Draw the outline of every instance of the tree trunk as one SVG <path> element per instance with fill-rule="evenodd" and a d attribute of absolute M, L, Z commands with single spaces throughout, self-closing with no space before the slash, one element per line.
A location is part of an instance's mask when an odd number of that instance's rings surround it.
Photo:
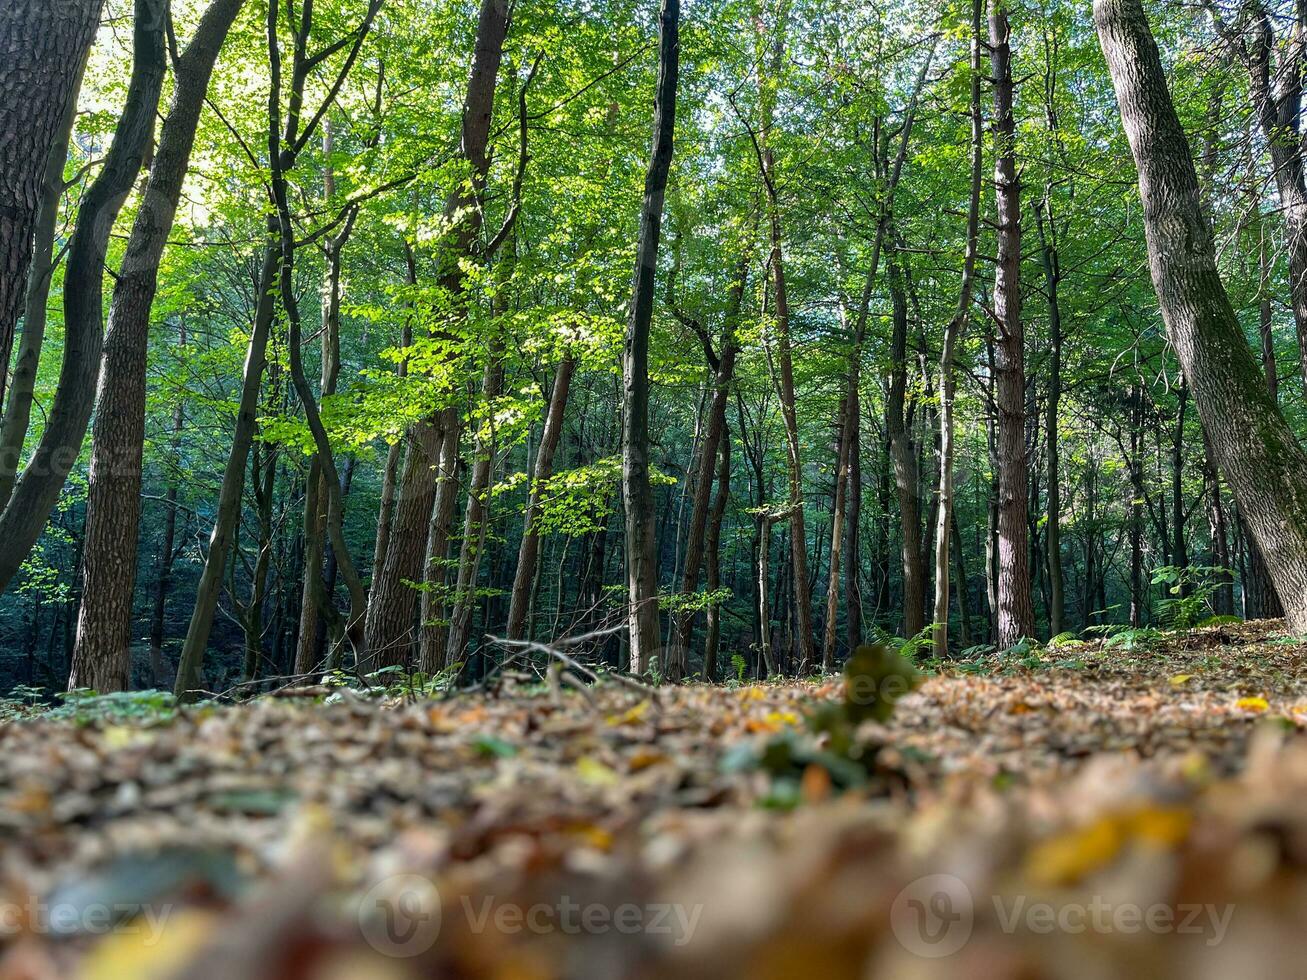
<path fill-rule="evenodd" d="M 1221 467 L 1252 535 L 1262 549 L 1292 630 L 1307 631 L 1307 458 L 1269 394 L 1217 272 L 1210 226 L 1200 206 L 1198 183 L 1188 142 L 1172 105 L 1161 60 L 1139 0 L 1095 0 L 1095 24 L 1113 80 L 1124 125 L 1138 169 L 1152 277 L 1167 329 Z"/>
<path fill-rule="evenodd" d="M 401 499 L 396 508 L 386 559 L 379 578 L 373 584 L 366 620 L 366 643 L 371 652 L 369 662 L 375 667 L 408 663 L 411 653 L 415 599 L 410 583 L 421 579 L 424 545 L 429 535 L 435 492 L 430 469 L 438 463 L 442 433 L 449 431 L 447 408 L 410 426 L 405 438 L 409 448 L 401 478 L 402 493 L 419 493 L 417 498 Z M 462 262 L 470 258 L 482 226 L 483 212 L 480 206 L 490 165 L 488 147 L 498 75 L 509 25 L 508 0 L 481 0 L 473 60 L 463 104 L 461 153 L 471 169 L 470 181 L 458 183 L 446 200 L 445 215 L 452 225 L 443 244 L 439 279 L 456 316 L 468 299 Z"/>
<path fill-rule="evenodd" d="M 0 590 L 7 586 L 40 536 L 82 446 L 94 401 L 104 329 L 103 282 L 108 240 L 120 209 L 136 183 L 143 161 L 152 148 L 154 123 L 165 72 L 164 25 L 167 4 L 162 0 L 137 0 L 134 18 L 134 62 L 127 98 L 101 171 L 82 199 L 76 227 L 70 242 L 63 289 L 65 310 L 64 355 L 58 386 L 40 440 L 0 518 L 0 539 L 7 543 L 0 555 Z M 110 691 L 125 682 L 116 667 L 93 676 L 82 666 L 81 679 L 107 684 Z M 12 324 L 0 308 L 0 336 L 6 357 L 12 337 Z M 0 217 L 0 262 L 7 262 L 5 238 L 15 228 Z M 38 167 L 43 172 L 51 142 L 41 146 Z M 30 260 L 30 242 L 22 248 L 24 273 Z M 0 287 L 6 295 L 18 285 Z M 10 300 L 0 296 L 0 307 L 8 305 Z M 75 5 L 59 4 L 61 10 Z"/>
<path fill-rule="evenodd" d="M 1049 584 L 1048 611 L 1050 637 L 1056 637 L 1065 630 L 1064 578 L 1061 551 L 1061 487 L 1058 427 L 1062 388 L 1062 328 L 1059 289 L 1062 276 L 1056 236 L 1057 230 L 1049 186 L 1046 190 L 1043 205 L 1036 210 L 1041 240 L 1041 255 L 1048 301 L 1049 325 L 1049 387 L 1045 418 L 1045 449 L 1048 481 L 1047 502 L 1046 548 Z"/>
<path fill-rule="evenodd" d="M 898 495 L 903 579 L 903 633 L 905 638 L 913 638 L 924 628 L 924 609 L 926 586 L 925 558 L 921 545 L 921 528 L 917 450 L 910 435 L 905 407 L 907 376 L 907 299 L 897 258 L 892 253 L 889 257 L 889 280 L 892 302 L 891 373 L 886 409 L 886 422 Z"/>
<path fill-rule="evenodd" d="M 441 416 L 443 425 L 434 497 L 425 538 L 426 543 L 422 592 L 419 607 L 419 663 L 423 671 L 432 674 L 448 666 L 445 653 L 450 623 L 448 617 L 448 590 L 446 584 L 449 568 L 450 533 L 460 492 L 459 480 L 461 425 L 456 409 L 447 409 Z"/>
<path fill-rule="evenodd" d="M 492 414 L 489 419 L 483 420 L 475 435 L 474 458 L 471 481 L 468 488 L 457 580 L 444 659 L 440 666 L 466 659 L 470 637 L 472 613 L 477 604 L 477 586 L 482 556 L 485 550 L 490 518 L 490 499 L 495 453 L 495 433 Z M 492 345 L 482 382 L 483 402 L 492 409 L 501 392 L 504 376 L 504 358 L 501 344 L 496 340 Z"/>
<path fill-rule="evenodd" d="M 180 656 L 174 692 L 179 699 L 186 697 L 198 685 L 202 663 L 222 590 L 227 556 L 239 524 L 247 463 L 257 425 L 259 395 L 266 359 L 266 350 L 276 308 L 275 287 L 280 255 L 274 219 L 270 218 L 267 243 L 257 285 L 257 304 L 244 367 L 241 392 L 230 451 L 226 463 L 204 567 L 196 591 L 195 605 Z"/>
<path fill-rule="evenodd" d="M 626 331 L 623 361 L 622 491 L 625 521 L 630 669 L 641 674 L 653 666 L 659 642 L 655 533 L 652 491 L 649 480 L 648 404 L 649 400 L 648 348 L 654 298 L 657 258 L 666 188 L 672 159 L 679 66 L 680 0 L 661 0 L 659 41 L 659 68 L 654 111 L 654 137 L 650 162 L 647 170 L 629 319 Z"/>
<path fill-rule="evenodd" d="M 29 272 L 20 343 L 0 430 L 0 510 L 7 504 L 13 489 L 29 424 L 40 358 L 48 320 L 49 295 L 56 264 L 54 248 L 61 202 L 67 187 L 63 177 L 77 113 L 77 97 L 81 87 L 88 50 L 77 72 L 63 118 L 48 156 L 35 230 L 32 260 Z M 0 372 L 0 389 L 5 388 L 4 372 Z"/>
<path fill-rule="evenodd" d="M 79 612 L 71 683 L 104 691 L 122 690 L 129 681 L 131 617 L 136 577 L 145 426 L 147 353 L 151 310 L 157 287 L 160 262 L 174 221 L 213 67 L 229 30 L 245 0 L 214 0 L 205 14 L 190 45 L 176 61 L 174 98 L 162 130 L 147 184 L 115 286 L 103 352 L 90 463 L 83 562 L 84 596 Z"/>
<path fill-rule="evenodd" d="M 168 487 L 165 498 L 164 529 L 159 554 L 149 646 L 149 656 L 155 687 L 162 686 L 165 682 L 162 650 L 165 632 L 165 616 L 167 599 L 171 589 L 172 571 L 175 560 L 176 512 L 179 488 L 177 479 L 173 478 L 168 480 Z M 179 451 L 184 422 L 184 405 L 179 402 L 174 413 L 171 448 L 174 455 Z M 184 348 L 185 333 L 183 329 L 182 344 Z"/>
<path fill-rule="evenodd" d="M 701 334 L 710 368 L 714 373 L 713 397 L 709 408 L 707 425 L 695 459 L 692 480 L 694 492 L 680 592 L 686 601 L 697 591 L 700 571 L 704 563 L 714 471 L 717 466 L 721 443 L 726 437 L 726 415 L 739 349 L 736 328 L 743 302 L 749 263 L 747 254 L 738 263 L 728 294 L 723 327 L 720 358 L 714 353 L 706 331 Z M 675 681 L 686 673 L 695 612 L 683 608 L 675 614 L 668 660 L 667 676 Z"/>
<path fill-rule="evenodd" d="M 970 120 L 971 124 L 970 167 L 971 175 L 960 295 L 956 312 L 946 328 L 939 364 L 939 474 L 935 531 L 935 588 L 932 641 L 933 656 L 944 658 L 948 653 L 950 537 L 954 523 L 954 410 L 955 390 L 954 363 L 956 348 L 970 312 L 978 247 L 980 202 L 983 156 L 983 125 L 980 100 L 981 36 L 982 0 L 972 0 L 972 16 L 970 50 Z"/>
<path fill-rule="evenodd" d="M 989 21 L 991 69 L 994 77 L 996 152 L 994 176 L 996 186 L 998 258 L 996 262 L 993 302 L 998 335 L 995 351 L 998 423 L 998 645 L 1003 648 L 1014 646 L 1022 637 L 1033 636 L 1035 628 L 1029 562 L 1028 509 L 1028 475 L 1025 443 L 1026 387 L 1020 288 L 1021 235 L 1020 184 L 1015 151 L 1014 89 L 1009 21 L 1001 0 L 991 0 Z"/>
<path fill-rule="evenodd" d="M 730 494 L 730 480 L 731 454 L 729 430 L 724 429 L 720 443 L 720 461 L 717 480 L 717 490 L 705 535 L 705 561 L 706 587 L 710 593 L 716 593 L 721 587 L 720 540 L 722 525 Z M 721 603 L 713 602 L 708 605 L 706 616 L 706 631 L 704 651 L 704 679 L 711 684 L 719 679 L 718 656 L 721 629 L 720 625 Z"/>
<path fill-rule="evenodd" d="M 22 311 L 33 252 L 33 242 L 48 183 L 47 168 L 61 131 L 70 123 L 70 110 L 76 102 L 82 68 L 97 31 L 103 0 L 73 0 L 64 3 L 47 0 L 8 0 L 0 9 L 0 365 L 8 366 L 18 317 Z M 151 4 L 142 8 L 141 15 L 159 15 L 163 8 Z M 136 58 L 150 60 L 151 54 L 145 45 L 137 49 Z M 161 18 L 150 25 L 152 33 L 161 37 Z M 57 165 L 61 176 L 64 159 Z"/>
<path fill-rule="evenodd" d="M 567 354 L 559 364 L 550 396 L 546 419 L 535 461 L 526 509 L 523 518 L 523 532 L 513 584 L 506 633 L 508 640 L 520 640 L 527 636 L 528 618 L 533 584 L 538 566 L 540 535 L 536 526 L 545 485 L 552 475 L 554 457 L 560 442 L 572 378 L 577 365 L 577 358 Z"/>

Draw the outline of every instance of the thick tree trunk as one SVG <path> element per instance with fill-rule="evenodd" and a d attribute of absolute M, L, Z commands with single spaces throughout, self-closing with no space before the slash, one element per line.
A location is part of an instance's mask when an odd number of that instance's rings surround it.
<path fill-rule="evenodd" d="M 163 251 L 174 222 L 212 70 L 228 32 L 245 0 L 215 0 L 206 12 L 190 45 L 176 61 L 174 99 L 162 129 L 149 177 L 115 285 L 101 367 L 89 475 L 83 567 L 84 595 L 79 612 L 71 683 L 104 691 L 119 691 L 129 682 L 131 617 L 136 577 L 146 400 L 146 361 L 151 313 Z"/>
<path fill-rule="evenodd" d="M 546 419 L 535 461 L 528 501 L 523 520 L 523 532 L 513 584 L 506 633 L 509 640 L 520 640 L 528 635 L 528 611 L 531 605 L 532 584 L 535 580 L 539 557 L 540 535 L 536 524 L 546 483 L 552 476 L 554 459 L 562 434 L 565 413 L 577 359 L 569 354 L 559 363 L 550 397 Z"/>
<path fill-rule="evenodd" d="M 679 61 L 680 0 L 662 0 L 659 41 L 659 66 L 654 113 L 654 136 L 651 158 L 647 169 L 629 321 L 627 325 L 623 361 L 622 491 L 625 520 L 630 669 L 639 674 L 653 666 L 659 644 L 656 555 L 653 498 L 649 477 L 649 388 L 648 365 L 649 338 L 655 290 L 655 277 L 665 194 L 673 152 Z"/>
<path fill-rule="evenodd" d="M 8 367 L 17 320 L 23 308 L 38 217 L 48 185 L 47 166 L 61 129 L 66 127 L 86 57 L 96 33 L 103 0 L 71 0 L 65 3 L 48 0 L 7 0 L 0 8 L 0 365 Z M 142 14 L 157 14 L 161 8 L 150 6 Z M 149 58 L 149 51 L 141 49 L 136 56 Z M 151 27 L 162 28 L 161 20 Z"/>
<path fill-rule="evenodd" d="M 29 270 L 21 336 L 0 431 L 0 510 L 7 504 L 17 477 L 18 465 L 29 426 L 37 375 L 48 319 L 49 295 L 56 264 L 54 248 L 61 202 L 66 188 L 64 177 L 85 65 L 85 54 L 78 70 L 64 116 L 48 155 L 36 225 L 31 265 Z M 4 372 L 0 372 L 0 389 L 4 388 Z"/>
<path fill-rule="evenodd" d="M 366 628 L 370 665 L 375 668 L 408 664 L 412 641 L 418 594 L 408 582 L 420 581 L 436 487 L 436 474 L 444 432 L 433 421 L 425 420 L 407 430 L 405 437 L 407 444 L 394 510 L 393 525 L 380 580 L 374 584 L 369 600 Z"/>
<path fill-rule="evenodd" d="M 70 242 L 63 289 L 65 310 L 64 355 L 58 386 L 40 440 L 0 518 L 0 540 L 7 542 L 0 554 L 0 590 L 7 586 L 42 532 L 80 450 L 86 432 L 95 395 L 104 328 L 103 303 L 104 266 L 110 234 L 121 207 L 134 186 L 144 160 L 152 148 L 154 123 L 166 68 L 164 25 L 167 4 L 162 0 L 137 0 L 134 18 L 134 62 L 125 105 L 101 171 L 82 199 L 76 227 Z M 114 685 L 120 682 L 116 670 L 92 678 L 82 669 L 82 678 Z M 4 238 L 12 228 L 0 217 L 0 262 L 6 261 Z M 13 325 L 0 322 L 6 356 Z M 40 150 L 39 167 L 43 171 L 51 145 L 47 141 Z M 24 273 L 30 258 L 30 242 L 23 250 Z"/>
<path fill-rule="evenodd" d="M 1095 25 L 1113 80 L 1125 130 L 1138 167 L 1152 277 L 1166 326 L 1221 467 L 1253 537 L 1261 547 L 1293 631 L 1307 631 L 1307 458 L 1269 394 L 1217 272 L 1210 224 L 1201 209 L 1197 179 L 1189 146 L 1171 101 L 1159 53 L 1139 0 L 1095 0 Z"/>
<path fill-rule="evenodd" d="M 1015 645 L 1022 637 L 1033 636 L 1035 629 L 1029 559 L 1028 508 L 1028 478 L 1025 441 L 1026 389 L 1020 286 L 1021 237 L 1020 184 L 1015 151 L 1014 89 L 1009 21 L 1001 0 L 991 0 L 989 22 L 991 67 L 994 78 L 996 152 L 994 175 L 996 188 L 998 257 L 996 262 L 993 302 L 998 329 L 995 357 L 998 422 L 998 645 L 1005 648 Z"/>

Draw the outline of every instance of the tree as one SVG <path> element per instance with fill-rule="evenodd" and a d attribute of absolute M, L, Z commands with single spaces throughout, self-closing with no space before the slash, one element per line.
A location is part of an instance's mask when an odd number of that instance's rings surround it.
<path fill-rule="evenodd" d="M 1189 145 L 1172 103 L 1158 49 L 1139 0 L 1095 0 L 1094 21 L 1117 96 L 1123 125 L 1138 169 L 1152 279 L 1167 329 L 1217 458 L 1251 532 L 1268 561 L 1268 569 L 1285 606 L 1291 629 L 1307 630 L 1307 459 L 1265 386 L 1216 267 L 1211 227 L 1200 205 L 1200 191 Z"/>
<path fill-rule="evenodd" d="M 680 53 L 680 0 L 662 0 L 659 18 L 659 60 L 653 118 L 654 139 L 646 177 L 630 309 L 623 354 L 622 494 L 625 523 L 629 649 L 630 669 L 637 674 L 652 668 L 659 643 L 655 549 L 655 523 L 650 476 L 649 443 L 649 340 L 655 294 L 656 268 L 666 189 L 673 155 Z"/>
<path fill-rule="evenodd" d="M 245 0 L 213 0 L 190 43 L 174 64 L 175 89 L 114 290 L 97 393 L 83 555 L 84 592 L 78 619 L 70 685 L 106 692 L 124 690 L 129 686 L 131 616 L 136 577 L 145 414 L 147 354 L 150 313 L 157 287 L 159 264 L 173 224 L 212 70 L 227 33 Z"/>

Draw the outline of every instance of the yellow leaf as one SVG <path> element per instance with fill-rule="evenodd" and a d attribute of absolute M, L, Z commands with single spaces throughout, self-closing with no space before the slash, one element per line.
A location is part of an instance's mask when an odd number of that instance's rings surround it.
<path fill-rule="evenodd" d="M 1165 847 L 1175 846 L 1183 841 L 1188 835 L 1192 822 L 1191 814 L 1186 810 L 1174 807 L 1146 807 L 1136 811 L 1129 819 L 1129 829 L 1135 837 L 1149 843 Z"/>
<path fill-rule="evenodd" d="M 1172 687 L 1181 687 L 1194 676 L 1190 674 L 1178 674 L 1170 677 L 1169 682 Z"/>
<path fill-rule="evenodd" d="M 775 725 L 778 727 L 784 725 L 797 726 L 800 720 L 797 714 L 789 710 L 776 710 L 768 713 L 765 717 L 766 721 Z"/>
<path fill-rule="evenodd" d="M 606 721 L 609 726 L 635 725 L 641 722 L 650 709 L 651 703 L 647 698 L 621 714 L 609 716 Z"/>
<path fill-rule="evenodd" d="M 1262 712 L 1267 710 L 1269 706 L 1268 701 L 1263 697 L 1258 696 L 1256 697 L 1247 697 L 1239 699 L 1236 703 L 1236 707 L 1243 710 L 1257 712 Z"/>
<path fill-rule="evenodd" d="M 1106 817 L 1088 826 L 1056 836 L 1037 845 L 1027 854 L 1026 869 L 1028 876 L 1035 881 L 1047 885 L 1069 884 L 1105 866 L 1116 857 L 1123 843 L 1121 828 L 1116 818 Z"/>
<path fill-rule="evenodd" d="M 155 935 L 146 922 L 137 921 L 108 935 L 94 947 L 84 961 L 78 975 L 83 980 L 119 980 L 124 977 L 150 980 L 172 976 L 192 960 L 212 934 L 217 924 L 217 916 L 198 910 L 187 910 L 168 917 L 159 935 Z"/>
<path fill-rule="evenodd" d="M 149 733 L 138 728 L 119 725 L 105 727 L 102 732 L 102 738 L 106 747 L 110 749 L 119 749 L 152 741 L 152 737 Z"/>
<path fill-rule="evenodd" d="M 741 689 L 736 696 L 742 701 L 759 701 L 764 699 L 765 695 L 762 688 L 755 686 Z"/>
<path fill-rule="evenodd" d="M 612 786 L 620 783 L 620 777 L 613 769 L 591 756 L 584 756 L 576 762 L 576 770 L 579 777 L 583 782 L 597 786 Z"/>
<path fill-rule="evenodd" d="M 663 753 L 653 749 L 642 748 L 633 753 L 627 761 L 627 769 L 632 773 L 641 771 L 655 765 L 667 762 L 669 758 Z"/>

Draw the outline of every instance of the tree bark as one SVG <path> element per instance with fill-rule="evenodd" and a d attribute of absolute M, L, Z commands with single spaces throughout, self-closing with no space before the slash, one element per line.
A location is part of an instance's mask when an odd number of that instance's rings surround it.
<path fill-rule="evenodd" d="M 539 559 L 540 537 L 537 522 L 546 483 L 552 476 L 554 459 L 561 437 L 571 383 L 577 364 L 577 358 L 567 354 L 558 366 L 550 396 L 545 423 L 535 461 L 526 509 L 523 518 L 523 532 L 513 584 L 506 633 L 508 640 L 528 638 L 528 611 L 531 605 L 531 594 Z"/>
<path fill-rule="evenodd" d="M 1307 458 L 1268 392 L 1217 271 L 1210 225 L 1200 206 L 1199 188 L 1189 144 L 1174 110 L 1158 50 L 1139 0 L 1095 0 L 1095 24 L 1116 91 L 1124 126 L 1138 169 L 1152 277 L 1165 323 L 1221 468 L 1251 532 L 1261 548 L 1293 631 L 1307 631 Z"/>
<path fill-rule="evenodd" d="M 494 464 L 495 436 L 492 419 L 483 421 L 475 434 L 472 476 L 468 489 L 458 570 L 446 647 L 441 667 L 466 658 L 471 632 L 471 617 L 476 605 L 477 585 L 482 556 L 485 550 L 490 518 L 490 496 Z M 502 345 L 494 341 L 483 375 L 482 390 L 484 404 L 492 407 L 500 395 L 504 376 L 504 361 Z"/>
<path fill-rule="evenodd" d="M 42 532 L 79 452 L 88 426 L 95 392 L 104 330 L 103 301 L 104 266 L 110 233 L 122 206 L 134 186 L 146 155 L 151 151 L 155 119 L 165 71 L 164 24 L 167 5 L 163 0 L 137 0 L 134 18 L 134 63 L 125 106 L 100 173 L 83 197 L 68 254 L 63 290 L 65 310 L 64 355 L 58 385 L 40 440 L 0 518 L 0 539 L 7 543 L 0 555 L 0 590 L 7 586 Z M 43 145 L 39 162 L 43 170 L 51 144 Z M 0 224 L 0 253 L 6 250 L 2 239 L 8 230 Z M 24 272 L 30 257 L 30 242 L 24 251 Z M 0 330 L 12 331 L 12 326 L 0 321 Z"/>
<path fill-rule="evenodd" d="M 70 683 L 103 691 L 123 691 L 130 681 L 131 618 L 136 578 L 146 401 L 146 365 L 151 310 L 157 287 L 160 262 L 172 229 L 213 67 L 229 30 L 245 0 L 214 0 L 204 15 L 194 37 L 176 62 L 174 94 L 114 290 L 101 364 L 89 474 L 83 566 L 84 595 L 79 612 Z"/>
<path fill-rule="evenodd" d="M 623 361 L 622 491 L 625 522 L 628 605 L 629 657 L 631 672 L 639 674 L 653 667 L 659 642 L 655 532 L 649 456 L 648 406 L 649 402 L 648 354 L 657 260 L 665 194 L 673 152 L 680 51 L 679 46 L 680 0 L 662 0 L 659 22 L 659 67 L 654 112 L 654 137 L 650 162 L 647 170 L 629 318 L 626 331 Z"/>
<path fill-rule="evenodd" d="M 726 436 L 726 413 L 739 351 L 736 329 L 742 306 L 750 258 L 747 253 L 737 264 L 728 294 L 723 327 L 720 357 L 714 352 L 706 330 L 696 323 L 709 365 L 714 374 L 713 398 L 709 407 L 707 424 L 696 455 L 691 478 L 694 492 L 680 592 L 686 600 L 696 592 L 701 568 L 704 564 L 714 472 L 717 466 L 721 442 Z M 679 680 L 686 671 L 695 615 L 693 611 L 682 609 L 675 614 L 667 674 L 670 679 Z"/>
<path fill-rule="evenodd" d="M 991 0 L 989 20 L 991 69 L 994 79 L 996 157 L 993 171 L 996 186 L 998 255 L 996 263 L 993 303 L 998 332 L 995 354 L 998 423 L 998 646 L 1009 648 L 1035 631 L 1029 560 L 1028 507 L 1028 478 L 1025 442 L 1026 388 L 1020 285 L 1021 235 L 1020 186 L 1015 147 L 1014 91 L 1010 24 L 1001 0 Z"/>
<path fill-rule="evenodd" d="M 939 363 L 939 475 L 935 532 L 935 588 L 932 642 L 933 655 L 943 659 L 948 653 L 949 616 L 949 559 L 951 532 L 954 524 L 954 451 L 955 352 L 970 312 L 979 239 L 979 220 L 983 154 L 983 124 L 980 99 L 981 35 L 982 0 L 973 0 L 970 49 L 970 188 L 960 294 L 956 311 L 946 328 Z"/>
<path fill-rule="evenodd" d="M 104 0 L 74 0 L 65 3 L 48 0 L 8 0 L 0 9 L 0 365 L 8 366 L 18 317 L 23 309 L 38 217 L 42 208 L 48 161 L 75 103 L 82 68 L 96 33 Z M 138 58 L 150 54 L 143 48 L 137 51 Z M 150 7 L 146 12 L 157 13 L 159 8 Z M 16 468 L 17 459 L 5 462 Z M 61 175 L 64 160 L 58 162 Z"/>
<path fill-rule="evenodd" d="M 1051 187 L 1046 189 L 1044 203 L 1036 211 L 1041 239 L 1041 256 L 1048 302 L 1049 324 L 1049 386 L 1044 429 L 1048 487 L 1047 500 L 1046 550 L 1049 582 L 1048 609 L 1050 637 L 1056 637 L 1064 631 L 1065 619 L 1064 579 L 1061 552 L 1061 486 L 1058 429 L 1062 389 L 1062 347 L 1063 341 L 1059 289 L 1062 277 L 1055 219 L 1052 208 Z"/>
<path fill-rule="evenodd" d="M 366 639 L 373 667 L 405 664 L 410 660 L 414 635 L 413 624 L 416 601 L 411 584 L 423 577 L 422 562 L 436 495 L 431 468 L 437 464 L 442 435 L 449 430 L 449 409 L 442 409 L 410 426 L 405 438 L 408 446 L 400 483 L 402 493 L 418 493 L 418 498 L 401 499 L 396 509 L 385 561 L 379 579 L 374 579 L 366 618 Z M 508 0 L 481 0 L 473 60 L 463 104 L 460 152 L 470 168 L 470 181 L 459 183 L 446 199 L 445 217 L 453 224 L 442 247 L 439 281 L 457 317 L 468 299 L 462 262 L 470 258 L 483 222 L 481 202 L 490 165 L 488 150 L 495 95 L 504 44 L 509 28 Z"/>
<path fill-rule="evenodd" d="M 905 408 L 907 377 L 907 298 L 897 257 L 892 252 L 889 258 L 889 281 L 892 305 L 891 349 L 890 353 L 891 373 L 886 409 L 886 420 L 899 506 L 902 569 L 903 575 L 903 632 L 905 638 L 913 638 L 924 628 L 924 607 L 926 587 L 925 557 L 922 551 L 918 462 L 917 451 L 908 426 L 909 419 Z"/>
<path fill-rule="evenodd" d="M 49 296 L 56 264 L 54 248 L 61 202 L 67 187 L 64 176 L 76 116 L 77 98 L 80 91 L 88 49 L 78 70 L 62 121 L 48 155 L 35 230 L 32 260 L 29 270 L 21 336 L 0 431 L 0 510 L 7 504 L 16 480 L 23 447 L 28 431 L 37 375 L 48 319 Z M 4 378 L 0 376 L 0 388 L 4 388 Z"/>

